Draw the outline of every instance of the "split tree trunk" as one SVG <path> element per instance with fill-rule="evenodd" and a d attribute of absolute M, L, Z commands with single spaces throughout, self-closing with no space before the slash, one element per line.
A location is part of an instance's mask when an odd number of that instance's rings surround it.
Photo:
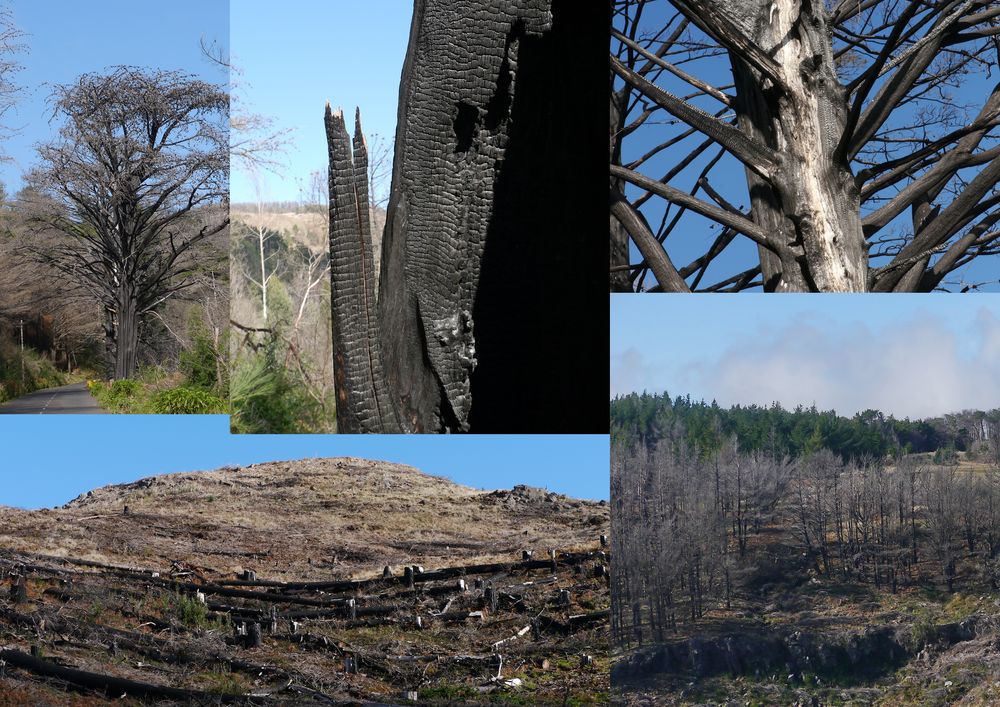
<path fill-rule="evenodd" d="M 732 57 L 737 93 L 736 109 L 740 128 L 754 139 L 776 151 L 783 159 L 769 182 L 747 168 L 753 219 L 767 233 L 780 233 L 787 244 L 804 249 L 805 256 L 782 261 L 768 250 L 760 249 L 764 290 L 784 292 L 820 291 L 829 292 L 862 292 L 867 290 L 867 253 L 860 218 L 860 198 L 846 155 L 837 149 L 846 124 L 847 106 L 845 91 L 838 81 L 822 4 L 814 8 L 808 0 L 742 0 L 725 5 L 726 14 L 781 67 L 786 85 L 783 94 L 733 53 Z"/>
<path fill-rule="evenodd" d="M 385 382 L 378 336 L 367 176 L 368 157 L 366 143 L 361 128 L 360 111 L 356 112 L 353 152 L 341 110 L 333 111 L 327 103 L 325 120 L 329 147 L 331 297 L 332 333 L 338 433 L 372 433 L 401 431 Z"/>

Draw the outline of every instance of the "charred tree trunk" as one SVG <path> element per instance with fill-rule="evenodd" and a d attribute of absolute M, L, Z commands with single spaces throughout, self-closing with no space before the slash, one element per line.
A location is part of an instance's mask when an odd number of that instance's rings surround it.
<path fill-rule="evenodd" d="M 839 145 L 846 125 L 848 108 L 846 92 L 837 79 L 824 8 L 802 0 L 750 0 L 726 6 L 740 27 L 780 66 L 784 86 L 775 86 L 732 52 L 737 94 L 736 109 L 739 127 L 756 142 L 767 146 L 782 157 L 767 180 L 747 168 L 753 219 L 767 233 L 779 234 L 783 243 L 790 246 L 789 255 L 781 258 L 761 246 L 761 264 L 765 291 L 863 292 L 867 290 L 867 253 L 860 217 L 860 197 L 844 146 Z"/>
<path fill-rule="evenodd" d="M 591 175 L 602 173 L 607 155 L 599 147 L 606 134 L 607 88 L 591 78 L 607 71 L 603 56 L 579 51 L 593 36 L 595 48 L 608 30 L 608 7 L 560 0 L 416 0 L 408 50 L 402 73 L 391 192 L 383 241 L 376 323 L 363 228 L 344 230 L 353 192 L 360 188 L 357 151 L 352 168 L 331 137 L 331 249 L 346 248 L 349 256 L 332 270 L 339 405 L 346 420 L 360 420 L 340 431 L 598 432 L 606 429 L 606 402 L 581 382 L 605 377 L 606 338 L 593 313 L 606 311 L 604 237 L 599 228 L 607 196 Z M 571 54 L 582 63 L 567 73 L 563 60 Z M 380 394 L 378 366 L 382 366 L 387 399 Z"/>
<path fill-rule="evenodd" d="M 401 432 L 389 397 L 381 362 L 375 301 L 374 266 L 370 225 L 367 174 L 367 147 L 361 128 L 360 111 L 356 112 L 355 133 L 352 148 L 341 110 L 332 111 L 328 103 L 325 118 L 329 149 L 330 219 L 330 246 L 333 346 L 338 432 L 345 433 Z"/>
<path fill-rule="evenodd" d="M 113 313 L 113 322 L 110 329 L 113 340 L 114 363 L 113 378 L 117 380 L 128 379 L 134 377 L 137 365 L 137 355 L 139 336 L 139 323 L 138 304 L 133 291 L 126 282 L 119 285 L 116 309 Z"/>

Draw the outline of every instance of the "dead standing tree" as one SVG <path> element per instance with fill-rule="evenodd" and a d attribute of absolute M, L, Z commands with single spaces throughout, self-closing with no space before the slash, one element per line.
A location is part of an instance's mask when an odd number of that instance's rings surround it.
<path fill-rule="evenodd" d="M 614 80 L 611 102 L 612 289 L 639 289 L 646 272 L 652 271 L 660 291 L 737 291 L 760 285 L 766 291 L 929 291 L 975 258 L 1000 253 L 999 148 L 994 131 L 1000 123 L 1000 85 L 988 90 L 985 76 L 998 65 L 1000 8 L 985 0 L 818 2 L 810 0 L 670 0 L 616 0 L 611 63 Z M 665 243 L 686 211 L 719 223 L 723 230 L 696 250 L 701 254 L 687 265 L 676 266 Z M 758 265 L 712 284 L 703 284 L 707 268 L 741 235 L 756 244 Z M 749 213 L 733 205 L 708 179 L 725 151 L 745 166 Z M 967 113 L 952 105 L 948 89 L 970 76 L 984 83 L 982 108 Z M 692 64 L 729 57 L 734 84 L 716 87 L 692 75 Z M 642 206 L 655 196 L 670 204 L 658 229 L 652 228 Z M 631 149 L 628 136 L 647 134 L 665 119 L 682 126 Z M 676 187 L 675 179 L 704 155 L 708 160 L 690 191 Z M 629 237 L 644 258 L 636 267 L 627 262 Z M 657 162 L 674 149 L 679 153 L 663 175 Z M 625 196 L 626 182 L 642 189 L 634 200 Z M 669 91 L 682 85 L 694 91 L 680 98 Z M 677 9 L 669 20 L 663 8 Z"/>
<path fill-rule="evenodd" d="M 129 378 L 135 373 L 143 320 L 169 299 L 198 283 L 193 248 L 227 227 L 229 144 L 225 120 L 229 109 L 226 90 L 178 72 L 119 67 L 105 75 L 85 74 L 74 83 L 57 88 L 53 98 L 57 115 L 63 119 L 59 141 L 40 147 L 41 167 L 30 176 L 31 184 L 46 196 L 34 218 L 42 229 L 62 235 L 40 252 L 48 263 L 72 276 L 102 304 L 107 347 L 113 359 L 113 377 Z"/>
<path fill-rule="evenodd" d="M 608 29 L 608 6 L 565 0 L 416 0 L 401 84 L 392 178 L 376 299 L 367 212 L 366 149 L 358 123 L 352 147 L 340 113 L 326 112 L 331 168 L 330 233 L 338 429 L 342 432 L 548 431 L 598 432 L 606 429 L 606 405 L 596 388 L 581 382 L 603 379 L 607 337 L 594 313 L 608 311 L 604 283 L 601 182 L 594 179 L 606 162 L 600 150 L 607 88 L 592 80 L 604 70 L 602 51 L 587 52 Z M 566 56 L 574 56 L 574 71 L 564 70 Z"/>

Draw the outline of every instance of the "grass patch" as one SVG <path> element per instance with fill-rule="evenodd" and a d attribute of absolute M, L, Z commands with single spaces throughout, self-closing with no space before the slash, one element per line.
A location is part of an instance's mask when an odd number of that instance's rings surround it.
<path fill-rule="evenodd" d="M 203 685 L 205 691 L 214 694 L 235 694 L 239 695 L 246 694 L 252 687 L 252 683 L 244 676 L 233 672 L 223 665 L 216 670 L 200 673 L 197 677 L 197 684 Z"/>
<path fill-rule="evenodd" d="M 229 411 L 226 402 L 222 399 L 202 389 L 184 386 L 162 391 L 154 396 L 151 401 L 151 409 L 157 414 L 224 414 Z"/>

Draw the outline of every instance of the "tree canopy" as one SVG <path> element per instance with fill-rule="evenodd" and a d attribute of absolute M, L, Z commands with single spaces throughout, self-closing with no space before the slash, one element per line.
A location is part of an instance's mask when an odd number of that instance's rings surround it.
<path fill-rule="evenodd" d="M 29 175 L 29 183 L 37 197 L 32 207 L 39 257 L 70 276 L 101 303 L 107 343 L 117 378 L 128 378 L 135 372 L 137 351 L 147 317 L 169 300 L 197 284 L 201 266 L 194 247 L 228 226 L 228 94 L 226 89 L 179 72 L 121 66 L 102 74 L 83 74 L 72 84 L 56 87 L 52 99 L 54 114 L 61 122 L 58 139 L 39 148 L 40 167 Z"/>
<path fill-rule="evenodd" d="M 657 395 L 645 393 L 616 397 L 611 404 L 611 433 L 616 442 L 653 444 L 680 429 L 689 448 L 702 455 L 715 454 L 729 438 L 736 437 L 742 452 L 763 451 L 775 456 L 799 457 L 825 448 L 844 459 L 880 458 L 901 453 L 926 453 L 946 449 L 965 451 L 984 446 L 989 439 L 1000 434 L 1000 408 L 989 411 L 963 411 L 923 420 L 898 419 L 875 409 L 866 410 L 849 417 L 838 415 L 834 410 L 822 411 L 813 406 L 786 410 L 777 402 L 769 406 L 739 405 L 724 409 L 715 402 L 694 401 L 688 396 Z"/>
<path fill-rule="evenodd" d="M 796 0 L 669 0 L 615 0 L 611 48 L 611 290 L 616 291 L 892 291 L 971 290 L 996 281 L 994 271 L 966 267 L 1000 253 L 1000 140 L 1000 84 L 994 83 L 1000 56 L 1000 8 L 987 0 L 844 0 L 815 3 Z"/>

